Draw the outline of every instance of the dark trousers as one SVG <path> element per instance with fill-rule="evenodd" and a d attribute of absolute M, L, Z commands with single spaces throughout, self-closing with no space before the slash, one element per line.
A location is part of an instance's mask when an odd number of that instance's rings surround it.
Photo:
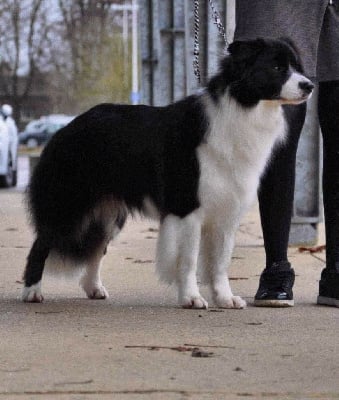
<path fill-rule="evenodd" d="M 289 127 L 288 137 L 286 143 L 276 150 L 274 156 L 262 178 L 258 194 L 266 257 L 266 267 L 268 268 L 275 262 L 287 260 L 287 253 L 289 233 L 292 213 L 295 177 L 296 152 L 301 131 L 305 120 L 306 106 L 303 104 L 299 106 L 285 106 L 285 111 Z M 323 190 L 326 238 L 326 266 L 331 269 L 337 268 L 339 273 L 339 81 L 320 82 L 319 87 L 318 109 L 320 125 L 322 130 L 324 147 L 323 152 L 324 156 L 323 163 Z"/>

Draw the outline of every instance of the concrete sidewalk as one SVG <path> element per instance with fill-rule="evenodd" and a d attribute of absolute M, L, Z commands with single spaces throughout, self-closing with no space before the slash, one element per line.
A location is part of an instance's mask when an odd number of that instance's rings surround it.
<path fill-rule="evenodd" d="M 116 242 L 109 247 L 103 270 L 103 281 L 111 297 L 106 301 L 93 301 L 86 298 L 75 281 L 66 281 L 46 276 L 43 282 L 44 304 L 23 304 L 19 299 L 22 285 L 20 281 L 32 235 L 26 221 L 21 193 L 14 191 L 0 191 L 1 226 L 0 231 L 0 399 L 87 399 L 170 399 L 228 399 L 339 399 L 339 309 L 315 305 L 319 278 L 323 265 L 324 254 L 309 255 L 290 248 L 290 257 L 297 274 L 295 289 L 295 307 L 287 309 L 254 308 L 251 304 L 264 263 L 264 253 L 256 208 L 249 213 L 241 226 L 230 273 L 234 292 L 245 297 L 249 304 L 246 310 L 186 310 L 176 307 L 176 289 L 159 284 L 154 273 L 154 253 L 157 223 L 147 221 L 131 221 Z M 202 292 L 210 299 L 204 287 Z"/>

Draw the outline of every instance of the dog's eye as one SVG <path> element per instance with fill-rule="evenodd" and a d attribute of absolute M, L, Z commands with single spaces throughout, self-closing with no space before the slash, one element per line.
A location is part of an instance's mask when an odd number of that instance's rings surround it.
<path fill-rule="evenodd" d="M 286 71 L 286 68 L 284 66 L 280 65 L 275 65 L 274 67 L 273 65 L 273 70 L 274 70 L 278 72 L 282 72 Z"/>

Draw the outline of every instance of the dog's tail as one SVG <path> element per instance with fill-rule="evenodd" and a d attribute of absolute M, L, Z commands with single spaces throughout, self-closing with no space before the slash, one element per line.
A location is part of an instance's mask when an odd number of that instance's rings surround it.
<path fill-rule="evenodd" d="M 45 243 L 47 243 L 50 250 L 45 266 L 45 271 L 53 274 L 72 277 L 80 275 L 83 269 L 101 252 L 104 256 L 109 241 L 116 237 L 124 225 L 128 215 L 128 210 L 124 205 L 115 201 L 102 201 L 82 219 L 80 223 L 75 226 L 69 226 L 68 233 L 64 229 L 60 231 L 53 226 L 36 226 L 37 236 Z"/>

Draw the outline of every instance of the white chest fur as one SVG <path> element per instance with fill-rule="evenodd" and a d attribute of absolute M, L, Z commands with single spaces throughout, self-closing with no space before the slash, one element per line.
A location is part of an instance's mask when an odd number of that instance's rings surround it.
<path fill-rule="evenodd" d="M 255 195 L 261 175 L 269 158 L 275 143 L 284 139 L 285 131 L 285 122 L 281 107 L 272 102 L 263 101 L 253 108 L 243 108 L 226 93 L 222 100 L 216 105 L 207 96 L 203 98 L 209 120 L 209 131 L 205 142 L 198 149 L 198 155 L 200 166 L 199 196 L 202 207 L 206 210 L 211 209 L 218 212 L 223 209 L 225 213 L 230 208 L 239 215 L 247 208 Z"/>

